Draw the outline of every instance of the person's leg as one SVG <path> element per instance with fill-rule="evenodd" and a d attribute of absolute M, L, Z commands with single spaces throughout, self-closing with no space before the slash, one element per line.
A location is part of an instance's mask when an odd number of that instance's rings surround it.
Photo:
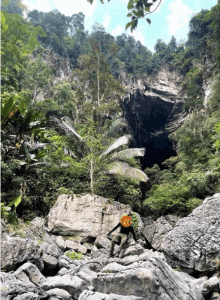
<path fill-rule="evenodd" d="M 121 237 L 118 233 L 112 240 L 111 242 L 110 255 L 111 256 L 113 256 L 114 248 L 116 243 L 120 243 Z"/>
<path fill-rule="evenodd" d="M 119 249 L 120 257 L 122 257 L 124 252 L 124 249 L 123 248 L 127 241 L 128 237 L 126 234 L 121 234 L 122 238 L 121 240 L 121 244 Z"/>

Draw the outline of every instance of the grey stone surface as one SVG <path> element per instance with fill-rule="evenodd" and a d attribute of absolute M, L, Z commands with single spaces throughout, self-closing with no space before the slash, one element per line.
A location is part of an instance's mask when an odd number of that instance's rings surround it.
<path fill-rule="evenodd" d="M 42 260 L 44 264 L 45 269 L 51 270 L 56 268 L 58 264 L 58 259 L 53 256 L 49 255 L 45 253 L 43 253 L 42 258 Z"/>
<path fill-rule="evenodd" d="M 119 272 L 115 272 L 117 268 L 113 268 L 114 272 L 110 273 L 106 272 L 100 272 L 95 280 L 93 280 L 93 285 L 96 291 L 102 293 L 107 294 L 114 293 L 120 295 L 143 297 L 143 299 L 160 300 L 182 299 L 183 300 L 200 300 L 204 299 L 201 293 L 196 289 L 192 283 L 187 282 L 162 260 L 159 258 L 150 258 L 145 261 L 136 262 L 128 266 L 122 266 L 122 268 Z"/>
<path fill-rule="evenodd" d="M 9 239 L 1 241 L 1 266 L 2 270 L 9 271 L 14 270 L 20 265 L 25 262 L 29 261 L 33 263 L 41 270 L 43 269 L 43 263 L 41 259 L 41 254 L 39 248 L 35 246 L 34 242 L 32 240 L 28 239 L 22 239 L 18 237 L 13 238 L 9 237 L 7 238 Z"/>
<path fill-rule="evenodd" d="M 90 290 L 86 290 L 80 295 L 79 300 L 145 300 L 141 297 L 129 296 L 125 296 L 113 294 L 105 294 L 97 292 L 89 291 Z"/>
<path fill-rule="evenodd" d="M 213 292 L 210 298 L 210 300 L 220 300 L 220 293 L 216 292 Z"/>
<path fill-rule="evenodd" d="M 45 291 L 50 290 L 56 288 L 62 289 L 66 291 L 70 294 L 71 294 L 74 300 L 79 298 L 79 296 L 82 292 L 82 291 L 86 289 L 87 284 L 80 278 L 76 276 L 66 275 L 62 276 L 58 275 L 59 276 L 50 277 L 46 278 L 46 279 L 43 284 L 42 287 Z"/>
<path fill-rule="evenodd" d="M 220 194 L 216 194 L 213 196 L 205 199 L 202 205 L 198 207 L 187 217 L 179 220 L 175 226 L 165 237 L 161 246 L 163 251 L 170 259 L 173 267 L 180 267 L 184 270 L 190 273 L 194 270 L 202 272 L 207 271 L 213 271 L 216 269 L 216 265 L 215 261 L 220 255 Z"/>
<path fill-rule="evenodd" d="M 0 222 L 1 239 L 3 241 L 7 240 L 8 238 L 8 229 L 3 219 L 1 219 Z"/>
<path fill-rule="evenodd" d="M 128 205 L 121 204 L 117 202 L 108 200 L 108 199 L 99 196 L 87 194 L 82 195 L 60 195 L 57 200 L 54 206 L 50 211 L 48 218 L 48 227 L 51 232 L 56 233 L 63 235 L 76 235 L 84 237 L 89 236 L 96 237 L 100 235 L 106 235 L 108 231 L 112 228 L 112 224 L 117 224 L 122 216 L 131 212 L 131 207 Z"/>
<path fill-rule="evenodd" d="M 171 215 L 166 215 L 166 216 L 158 218 L 155 222 L 151 217 L 146 218 L 142 218 L 143 226 L 141 229 L 142 232 L 148 241 L 155 250 L 161 250 L 161 245 L 166 234 L 173 229 L 179 218 L 175 216 Z"/>
<path fill-rule="evenodd" d="M 95 245 L 98 249 L 103 248 L 110 250 L 111 243 L 109 239 L 103 236 L 98 236 L 100 237 L 97 237 L 95 241 Z"/>
<path fill-rule="evenodd" d="M 86 254 L 87 252 L 87 248 L 84 246 L 78 243 L 74 242 L 70 240 L 65 240 L 65 245 L 66 249 L 70 250 L 70 249 L 75 251 L 77 252 L 81 252 L 82 254 Z"/>
<path fill-rule="evenodd" d="M 16 270 L 13 275 L 17 278 L 23 281 L 25 281 L 25 275 L 27 276 L 30 281 L 36 285 L 40 285 L 44 282 L 45 278 L 41 273 L 37 267 L 34 264 L 30 263 L 25 263 Z"/>
<path fill-rule="evenodd" d="M 32 292 L 27 292 L 29 293 L 26 293 L 19 295 L 12 299 L 17 300 L 39 300 L 43 298 L 37 294 L 36 294 Z"/>
<path fill-rule="evenodd" d="M 46 220 L 45 219 L 40 217 L 37 217 L 33 219 L 30 223 L 31 225 L 39 227 L 45 227 L 46 225 Z"/>
<path fill-rule="evenodd" d="M 0 272 L 1 292 L 1 299 L 8 300 L 14 299 L 16 297 L 21 297 L 16 299 L 19 300 L 28 300 L 27 296 L 29 296 L 27 294 L 31 295 L 36 298 L 32 299 L 41 299 L 46 298 L 46 293 L 40 288 L 36 286 L 28 280 L 24 281 L 17 279 L 14 275 L 7 273 L 2 272 L 1 274 Z M 38 295 L 38 298 L 35 297 Z"/>
<path fill-rule="evenodd" d="M 134 244 L 129 247 L 125 248 L 125 249 L 123 253 L 123 257 L 131 255 L 140 255 L 144 253 L 144 248 L 140 245 L 138 244 Z"/>
<path fill-rule="evenodd" d="M 55 288 L 50 290 L 49 291 L 48 289 L 47 294 L 52 297 L 53 296 L 58 296 L 62 298 L 60 299 L 67 300 L 72 300 L 71 294 L 64 290 L 64 289 Z"/>
<path fill-rule="evenodd" d="M 96 272 L 93 271 L 88 268 L 90 267 L 85 267 L 81 270 L 79 271 L 81 272 L 76 273 L 76 277 L 77 276 L 83 280 L 89 285 L 91 285 L 94 278 L 95 279 L 97 276 Z"/>
<path fill-rule="evenodd" d="M 63 251 L 65 251 L 66 248 L 64 238 L 63 240 L 62 236 L 59 236 L 55 237 L 55 242 L 59 248 Z"/>

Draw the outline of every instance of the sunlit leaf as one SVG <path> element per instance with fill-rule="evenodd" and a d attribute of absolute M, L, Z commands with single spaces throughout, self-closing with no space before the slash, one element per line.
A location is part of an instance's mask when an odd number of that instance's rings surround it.
<path fill-rule="evenodd" d="M 127 145 L 131 139 L 131 135 L 127 135 L 123 136 L 118 139 L 100 156 L 103 157 L 107 155 L 114 150 L 115 150 L 121 146 L 123 145 Z"/>

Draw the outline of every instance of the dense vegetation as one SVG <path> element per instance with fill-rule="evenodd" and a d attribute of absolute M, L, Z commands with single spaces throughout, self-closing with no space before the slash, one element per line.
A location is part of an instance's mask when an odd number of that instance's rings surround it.
<path fill-rule="evenodd" d="M 144 215 L 151 213 L 155 216 L 170 213 L 186 215 L 207 196 L 220 191 L 220 122 L 219 75 L 220 51 L 219 47 L 220 33 L 220 4 L 209 11 L 203 11 L 192 18 L 188 41 L 178 46 L 174 36 L 167 45 L 161 40 L 157 41 L 154 54 L 131 37 L 123 34 L 115 38 L 106 32 L 104 28 L 98 24 L 94 25 L 91 34 L 84 30 L 84 15 L 80 13 L 67 17 L 56 11 L 45 13 L 34 10 L 28 14 L 27 21 L 22 16 L 23 7 L 19 1 L 15 0 L 3 3 L 2 18 L 2 120 L 2 216 L 14 219 L 16 209 L 19 216 L 27 220 L 39 215 L 46 215 L 60 193 L 82 193 L 89 192 L 132 205 L 134 209 Z M 144 149 L 131 149 L 131 139 L 128 126 L 122 115 L 122 97 L 125 92 L 120 80 L 125 77 L 138 78 L 142 76 L 152 76 L 165 66 L 171 70 L 177 70 L 182 76 L 182 89 L 187 95 L 185 107 L 190 113 L 184 125 L 171 135 L 178 155 L 165 161 L 163 171 L 156 164 L 142 172 L 138 158 L 144 155 Z M 205 80 L 213 80 L 213 91 L 211 99 L 203 108 L 204 93 L 202 87 Z M 60 73 L 63 68 L 70 75 L 63 80 Z M 146 173 L 150 179 L 146 184 Z"/>

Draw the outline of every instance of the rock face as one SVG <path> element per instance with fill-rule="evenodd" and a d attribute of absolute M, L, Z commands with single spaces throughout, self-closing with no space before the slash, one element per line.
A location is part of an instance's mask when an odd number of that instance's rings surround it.
<path fill-rule="evenodd" d="M 23 263 L 29 261 L 33 263 L 38 266 L 38 267 L 41 271 L 43 268 L 43 263 L 40 257 L 40 252 L 39 248 L 37 248 L 32 240 L 27 239 L 15 238 L 11 238 L 9 236 L 7 240 L 5 240 L 1 241 L 1 266 L 2 270 L 9 271 L 10 271 L 15 269 Z"/>
<path fill-rule="evenodd" d="M 147 149 L 144 162 L 142 167 L 151 166 L 156 162 L 160 163 L 167 157 L 175 154 L 171 141 L 168 138 L 168 134 L 177 129 L 182 123 L 184 121 L 187 114 L 182 108 L 183 102 L 183 97 L 179 95 L 179 87 L 177 81 L 177 74 L 170 72 L 167 70 L 163 70 L 157 74 L 154 78 L 146 78 L 136 83 L 129 84 L 125 83 L 129 95 L 125 97 L 123 102 L 124 116 L 129 124 L 133 134 L 135 143 L 135 147 L 144 147 Z"/>
<path fill-rule="evenodd" d="M 171 260 L 171 266 L 180 267 L 189 273 L 194 271 L 205 272 L 209 272 L 216 269 L 216 264 L 215 260 L 220 257 L 220 194 L 216 194 L 213 196 L 205 199 L 202 205 L 198 207 L 187 217 L 179 220 L 176 225 L 165 237 L 161 246 L 163 251 Z"/>
<path fill-rule="evenodd" d="M 178 217 L 172 215 L 168 215 L 163 217 L 163 216 L 159 218 L 155 221 L 150 217 L 146 218 L 142 218 L 143 226 L 141 229 L 141 231 L 147 239 L 153 249 L 160 250 L 161 250 L 161 245 L 166 234 L 173 229 L 174 225 L 178 222 Z"/>
<path fill-rule="evenodd" d="M 202 294 L 195 288 L 192 283 L 184 281 L 182 277 L 181 277 L 162 260 L 160 258 L 150 257 L 145 261 L 141 261 L 133 263 L 127 266 L 120 265 L 120 263 L 107 265 L 98 275 L 93 281 L 93 285 L 96 291 L 106 294 L 114 293 L 120 295 L 143 297 L 140 299 L 163 300 L 179 299 L 186 300 L 202 300 L 203 298 Z"/>
<path fill-rule="evenodd" d="M 51 232 L 56 233 L 63 235 L 78 235 L 84 237 L 88 236 L 95 237 L 99 235 L 104 235 L 114 226 L 118 223 L 120 219 L 124 214 L 128 214 L 131 210 L 130 206 L 128 205 L 121 204 L 115 201 L 111 202 L 108 199 L 98 196 L 86 194 L 84 195 L 63 195 L 59 196 L 54 206 L 50 211 L 48 219 L 48 227 Z"/>

